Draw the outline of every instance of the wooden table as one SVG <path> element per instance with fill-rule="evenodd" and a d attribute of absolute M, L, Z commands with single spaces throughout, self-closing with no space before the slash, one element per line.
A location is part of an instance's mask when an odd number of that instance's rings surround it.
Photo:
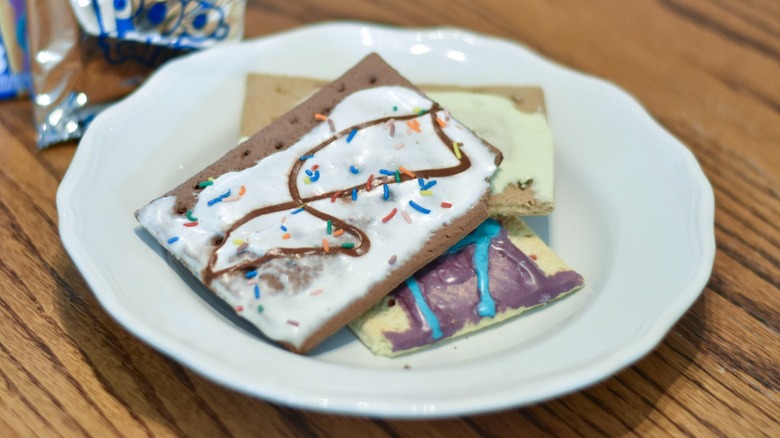
<path fill-rule="evenodd" d="M 403 26 L 453 25 L 516 40 L 557 62 L 611 80 L 638 98 L 658 121 L 691 148 L 715 188 L 717 253 L 713 274 L 703 294 L 654 352 L 611 378 L 584 391 L 533 406 L 498 413 L 433 421 L 374 420 L 307 412 L 266 403 L 218 386 L 172 361 L 128 334 L 101 308 L 61 245 L 57 229 L 56 190 L 76 150 L 74 142 L 40 152 L 35 149 L 30 103 L 22 100 L 0 103 L 0 429 L 0 435 L 42 435 L 345 436 L 674 435 L 780 436 L 780 155 L 780 4 L 774 0 L 641 0 L 473 1 L 463 0 L 395 1 L 331 0 L 249 0 L 246 37 L 259 36 L 313 22 L 340 19 L 367 20 Z"/>

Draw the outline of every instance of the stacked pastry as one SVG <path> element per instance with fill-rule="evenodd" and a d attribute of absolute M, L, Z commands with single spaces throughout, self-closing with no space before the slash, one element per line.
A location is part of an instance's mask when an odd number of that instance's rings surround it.
<path fill-rule="evenodd" d="M 252 75 L 248 80 L 242 131 L 249 136 L 224 157 L 137 212 L 137 218 L 151 234 L 209 288 L 272 339 L 297 352 L 306 352 L 347 323 L 376 354 L 398 355 L 493 324 L 581 288 L 583 278 L 571 270 L 524 225 L 518 215 L 547 214 L 553 209 L 552 140 L 545 120 L 543 96 L 538 88 L 498 87 L 481 88 L 439 87 L 415 87 L 376 55 L 370 55 L 330 84 L 305 78 Z"/>

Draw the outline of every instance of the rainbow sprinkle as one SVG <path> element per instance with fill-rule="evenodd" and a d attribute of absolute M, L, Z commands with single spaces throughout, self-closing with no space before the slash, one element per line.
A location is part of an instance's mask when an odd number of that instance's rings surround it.
<path fill-rule="evenodd" d="M 344 233 L 344 231 L 343 229 L 339 229 L 339 230 L 334 231 L 333 234 L 335 237 L 339 237 L 340 236 Z"/>
<path fill-rule="evenodd" d="M 353 201 L 356 201 L 358 196 L 357 193 L 357 188 L 353 188 L 352 190 L 351 197 Z"/>
<path fill-rule="evenodd" d="M 314 170 L 314 175 L 309 178 L 309 179 L 311 182 L 315 182 L 319 180 L 320 176 L 320 172 L 318 170 Z"/>
<path fill-rule="evenodd" d="M 213 180 L 206 180 L 208 181 L 203 181 L 198 183 L 198 187 L 203 188 L 213 185 Z"/>
<path fill-rule="evenodd" d="M 421 131 L 419 121 L 415 119 L 416 120 L 407 120 L 406 123 L 410 130 L 420 133 Z"/>
<path fill-rule="evenodd" d="M 333 133 L 337 132 L 336 131 L 335 125 L 332 119 L 329 118 L 327 121 L 329 126 L 330 131 Z"/>
<path fill-rule="evenodd" d="M 436 180 L 432 180 L 427 183 L 423 185 L 421 185 L 421 191 L 424 190 L 428 190 L 437 184 L 437 182 Z"/>
<path fill-rule="evenodd" d="M 244 195 L 246 192 L 246 187 L 243 185 L 242 185 L 239 191 L 239 196 L 244 196 Z"/>
<path fill-rule="evenodd" d="M 326 229 L 326 234 L 330 235 L 331 233 L 332 235 L 332 220 L 327 220 Z"/>
<path fill-rule="evenodd" d="M 448 202 L 441 202 L 441 207 L 444 208 L 451 208 L 452 206 L 452 204 Z"/>
<path fill-rule="evenodd" d="M 314 154 L 307 154 L 309 155 L 304 155 L 299 158 L 301 162 L 306 160 L 314 157 Z"/>
<path fill-rule="evenodd" d="M 349 143 L 352 141 L 358 131 L 357 128 L 353 128 L 347 137 L 346 142 Z"/>
<path fill-rule="evenodd" d="M 254 289 L 255 298 L 258 299 L 260 299 L 260 292 L 259 285 L 255 284 Z"/>
<path fill-rule="evenodd" d="M 262 313 L 264 310 L 264 306 L 262 305 L 258 305 L 258 308 L 257 306 L 258 313 Z"/>
<path fill-rule="evenodd" d="M 393 256 L 392 255 L 388 261 L 388 264 L 393 265 L 396 261 L 398 256 L 394 255 Z"/>
<path fill-rule="evenodd" d="M 412 222 L 412 219 L 410 215 L 404 210 L 402 210 L 402 215 L 405 221 L 409 224 L 413 223 Z"/>
<path fill-rule="evenodd" d="M 178 236 L 174 236 L 167 240 L 167 243 L 170 244 L 174 243 L 179 240 L 179 238 Z"/>
<path fill-rule="evenodd" d="M 314 116 L 315 119 L 321 121 L 325 121 L 329 118 L 328 117 L 322 114 L 318 113 L 317 112 Z"/>
<path fill-rule="evenodd" d="M 354 174 L 358 174 L 359 173 L 359 169 L 355 166 L 354 165 L 350 165 L 350 172 Z"/>
<path fill-rule="evenodd" d="M 349 242 L 341 244 L 341 247 L 346 249 L 350 249 L 354 248 L 355 244 L 351 242 Z"/>
<path fill-rule="evenodd" d="M 388 200 L 390 195 L 390 191 L 388 186 L 389 185 L 385 184 L 383 186 L 383 198 L 384 200 Z"/>
<path fill-rule="evenodd" d="M 256 277 L 258 273 L 257 270 L 251 270 L 246 273 L 245 276 L 246 279 L 250 279 Z"/>
<path fill-rule="evenodd" d="M 282 231 L 286 231 L 284 232 L 288 231 L 288 229 L 285 225 L 281 225 L 280 227 Z"/>
<path fill-rule="evenodd" d="M 411 178 L 415 178 L 415 174 L 404 167 L 400 165 L 398 170 Z"/>
<path fill-rule="evenodd" d="M 453 151 L 457 159 L 460 160 L 461 158 L 461 154 L 458 142 L 453 142 Z"/>
<path fill-rule="evenodd" d="M 329 247 L 329 243 L 327 239 L 323 239 L 322 242 L 323 246 L 323 250 L 327 253 L 328 253 L 330 248 Z"/>
<path fill-rule="evenodd" d="M 425 184 L 425 182 L 423 178 L 418 178 L 418 183 L 420 187 L 423 187 Z"/>
<path fill-rule="evenodd" d="M 188 223 L 184 223 L 183 226 L 188 227 L 193 227 L 198 225 L 198 222 L 186 222 Z"/>
<path fill-rule="evenodd" d="M 432 196 L 433 194 L 434 193 L 430 190 L 421 190 L 420 193 L 421 196 Z"/>
<path fill-rule="evenodd" d="M 382 218 L 382 222 L 385 223 L 386 223 L 392 219 L 395 215 L 397 212 L 397 208 L 393 208 L 389 214 Z"/>
<path fill-rule="evenodd" d="M 291 210 L 291 214 L 295 215 L 305 210 L 305 205 L 306 204 L 302 205 L 298 208 L 292 211 Z"/>
<path fill-rule="evenodd" d="M 187 219 L 188 219 L 193 222 L 197 222 L 198 220 L 196 217 L 192 216 L 192 210 L 188 210 L 186 214 Z"/>
<path fill-rule="evenodd" d="M 372 184 L 374 178 L 374 174 L 370 174 L 369 178 L 367 179 L 366 186 L 366 191 L 371 191 L 373 187 Z"/>
<path fill-rule="evenodd" d="M 396 170 L 394 174 L 396 183 L 400 183 L 401 181 L 400 175 L 400 171 L 398 170 Z"/>
<path fill-rule="evenodd" d="M 416 203 L 412 200 L 409 200 L 409 205 L 416 210 L 424 214 L 428 214 L 432 211 L 430 210 L 425 208 Z"/>
<path fill-rule="evenodd" d="M 248 243 L 244 242 L 238 247 L 236 251 L 236 255 L 239 255 L 246 251 L 249 245 Z"/>
<path fill-rule="evenodd" d="M 446 127 L 448 125 L 446 121 L 442 120 L 442 119 L 437 117 L 436 120 L 437 124 L 442 128 Z"/>
<path fill-rule="evenodd" d="M 283 234 L 282 237 L 283 240 L 286 240 L 291 238 L 291 233 L 288 232 L 288 233 Z"/>
<path fill-rule="evenodd" d="M 379 172 L 380 174 L 388 176 L 392 176 L 396 174 L 394 173 L 396 172 L 385 169 L 380 169 Z"/>
<path fill-rule="evenodd" d="M 397 106 L 393 106 L 393 111 L 397 111 L 398 109 L 398 107 Z"/>
<path fill-rule="evenodd" d="M 229 188 L 228 191 L 208 201 L 207 204 L 208 206 L 212 206 L 220 202 L 221 202 L 226 198 L 231 196 L 231 191 Z"/>

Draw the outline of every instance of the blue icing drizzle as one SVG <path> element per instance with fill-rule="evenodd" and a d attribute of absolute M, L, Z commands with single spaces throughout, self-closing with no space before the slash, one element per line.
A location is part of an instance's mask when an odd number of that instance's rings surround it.
<path fill-rule="evenodd" d="M 412 276 L 406 280 L 406 284 L 412 293 L 416 303 L 428 325 L 432 331 L 432 338 L 435 340 L 441 339 L 442 335 L 438 319 L 425 300 L 418 283 Z"/>
<path fill-rule="evenodd" d="M 498 235 L 501 229 L 500 224 L 493 219 L 489 218 L 481 224 L 472 232 L 448 250 L 449 254 L 455 253 L 468 245 L 475 244 L 474 259 L 474 266 L 476 271 L 478 288 L 480 296 L 480 301 L 477 308 L 479 316 L 495 317 L 495 303 L 490 293 L 489 286 L 489 247 L 491 239 Z"/>

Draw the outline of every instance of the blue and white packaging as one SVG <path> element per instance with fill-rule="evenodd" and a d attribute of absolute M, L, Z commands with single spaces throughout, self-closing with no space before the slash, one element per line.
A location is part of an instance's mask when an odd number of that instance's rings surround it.
<path fill-rule="evenodd" d="M 27 49 L 26 24 L 26 5 L 24 0 L 0 0 L 0 99 L 7 99 L 25 95 L 29 92 L 31 81 L 30 72 L 29 53 Z"/>

